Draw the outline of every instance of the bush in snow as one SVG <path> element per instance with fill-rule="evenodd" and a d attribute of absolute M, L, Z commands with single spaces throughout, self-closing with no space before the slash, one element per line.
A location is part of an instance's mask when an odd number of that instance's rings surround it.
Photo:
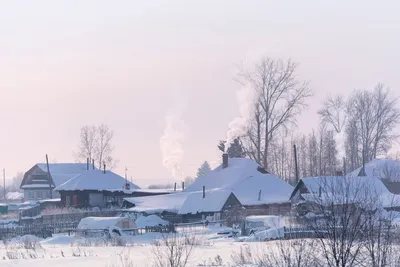
<path fill-rule="evenodd" d="M 183 267 L 188 266 L 189 259 L 192 255 L 194 248 L 197 243 L 196 238 L 194 235 L 171 233 L 172 234 L 165 235 L 159 240 L 154 243 L 151 249 L 152 254 L 153 266 L 158 267 Z"/>
<path fill-rule="evenodd" d="M 118 256 L 116 262 L 112 264 L 109 264 L 108 267 L 133 267 L 135 266 L 133 262 L 130 258 L 130 251 L 128 250 L 129 251 L 124 251 L 118 254 Z"/>

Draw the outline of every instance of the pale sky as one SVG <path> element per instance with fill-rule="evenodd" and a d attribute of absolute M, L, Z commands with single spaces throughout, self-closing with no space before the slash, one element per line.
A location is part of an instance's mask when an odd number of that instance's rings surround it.
<path fill-rule="evenodd" d="M 221 159 L 216 147 L 218 140 L 225 138 L 229 123 L 238 113 L 235 92 L 239 87 L 233 80 L 239 63 L 250 65 L 263 56 L 291 58 L 300 64 L 299 77 L 310 81 L 315 94 L 308 109 L 299 119 L 299 130 L 307 132 L 318 124 L 317 111 L 328 92 L 348 93 L 357 88 L 373 88 L 376 83 L 384 82 L 400 97 L 399 63 L 400 59 L 400 1 L 164 1 L 4 1 L 0 3 L 0 168 L 6 168 L 9 178 L 19 171 L 25 171 L 38 162 L 44 162 L 46 152 L 52 161 L 72 163 L 82 125 L 104 123 L 114 130 L 115 157 L 120 161 L 116 171 L 122 175 L 126 164 L 129 174 L 139 186 L 171 181 L 171 172 L 163 166 L 159 140 L 163 133 L 165 116 L 178 102 L 184 105 L 183 117 L 185 136 L 182 169 L 186 175 L 193 175 L 205 159 L 215 164 Z"/>

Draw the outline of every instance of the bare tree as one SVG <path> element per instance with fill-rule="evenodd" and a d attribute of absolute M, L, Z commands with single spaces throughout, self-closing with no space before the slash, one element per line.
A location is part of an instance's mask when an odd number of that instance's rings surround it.
<path fill-rule="evenodd" d="M 249 71 L 243 71 L 241 74 L 241 82 L 249 84 L 253 87 L 255 93 L 256 99 L 253 118 L 250 126 L 248 147 L 249 153 L 254 158 L 267 169 L 269 168 L 268 155 L 270 151 L 271 141 L 278 130 L 292 125 L 296 125 L 296 116 L 301 113 L 306 106 L 306 101 L 312 94 L 307 81 L 302 81 L 297 78 L 297 64 L 289 60 L 285 61 L 280 59 L 276 60 L 269 58 L 265 58 L 255 65 L 254 69 Z"/>
<path fill-rule="evenodd" d="M 103 124 L 99 126 L 85 126 L 81 128 L 80 141 L 78 148 L 78 152 L 76 155 L 78 161 L 85 162 L 88 158 L 91 163 L 93 159 L 100 169 L 104 163 L 107 167 L 109 169 L 115 168 L 116 162 L 112 156 L 112 153 L 114 149 L 112 145 L 113 135 L 113 131 L 106 125 Z"/>
<path fill-rule="evenodd" d="M 77 156 L 78 160 L 82 161 L 86 161 L 88 158 L 91 162 L 93 158 L 94 160 L 95 158 L 95 151 L 97 143 L 97 127 L 95 126 L 88 126 L 88 125 L 81 128 L 80 139 L 80 143 L 78 146 L 78 151 Z"/>
<path fill-rule="evenodd" d="M 358 154 L 361 159 L 363 152 L 368 161 L 377 157 L 378 155 L 387 153 L 390 148 L 392 143 L 398 136 L 393 133 L 393 129 L 400 123 L 400 110 L 398 106 L 398 98 L 391 96 L 389 89 L 385 89 L 383 84 L 378 84 L 373 91 L 356 91 L 350 98 L 348 102 L 348 109 L 351 116 L 351 123 L 353 123 L 352 130 L 351 135 L 356 131 L 357 141 L 357 150 L 362 152 Z M 347 137 L 352 139 L 352 135 Z"/>
<path fill-rule="evenodd" d="M 322 122 L 331 125 L 337 133 L 341 132 L 345 125 L 347 117 L 346 108 L 346 102 L 343 96 L 339 95 L 332 97 L 330 94 L 323 104 L 323 108 L 318 111 L 320 117 Z"/>
<path fill-rule="evenodd" d="M 315 232 L 320 245 L 322 249 L 322 254 L 326 261 L 327 266 L 342 267 L 356 266 L 360 264 L 365 243 L 366 237 L 366 232 L 369 228 L 369 224 L 368 215 L 376 211 L 381 202 L 380 193 L 376 183 L 377 179 L 366 177 L 355 179 L 352 177 L 334 177 L 322 177 L 318 182 L 311 186 L 310 192 L 307 198 L 309 209 L 319 216 L 308 218 L 307 222 Z"/>
<path fill-rule="evenodd" d="M 365 259 L 360 260 L 360 265 L 367 267 L 367 266 L 378 267 L 385 267 L 392 266 L 396 259 L 394 257 L 394 247 L 396 240 L 396 236 L 397 236 L 393 222 L 398 217 L 397 212 L 385 211 L 381 206 L 375 210 L 366 214 L 365 217 L 367 222 L 363 231 L 364 235 Z M 391 205 L 396 206 L 400 205 L 398 204 L 394 197 L 391 202 Z"/>
<path fill-rule="evenodd" d="M 107 165 L 109 169 L 111 169 L 115 166 L 115 162 L 112 156 L 112 153 L 114 149 L 112 145 L 113 133 L 113 131 L 109 129 L 107 125 L 101 124 L 97 129 L 97 143 L 95 148 L 96 156 L 97 161 L 100 167 L 103 163 Z"/>

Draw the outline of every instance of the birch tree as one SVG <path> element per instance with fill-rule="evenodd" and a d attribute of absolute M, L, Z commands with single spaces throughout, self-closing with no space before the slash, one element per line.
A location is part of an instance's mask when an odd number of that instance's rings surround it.
<path fill-rule="evenodd" d="M 104 163 L 108 169 L 115 168 L 116 162 L 112 155 L 114 148 L 112 144 L 113 138 L 113 131 L 106 125 L 102 124 L 98 126 L 85 126 L 81 128 L 80 141 L 78 147 L 78 151 L 76 154 L 77 161 L 82 162 L 86 162 L 88 158 L 91 163 L 93 159 L 97 167 L 102 168 Z"/>
<path fill-rule="evenodd" d="M 246 83 L 251 85 L 255 92 L 255 104 L 253 120 L 251 121 L 250 130 L 248 135 L 249 143 L 248 150 L 250 151 L 249 155 L 252 157 L 266 169 L 270 168 L 268 160 L 268 156 L 271 146 L 271 142 L 276 132 L 280 129 L 285 128 L 291 125 L 296 125 L 296 118 L 303 110 L 307 106 L 306 101 L 312 94 L 307 81 L 302 80 L 298 78 L 297 71 L 298 65 L 291 60 L 265 58 L 255 65 L 253 69 L 247 71 L 243 71 L 240 76 L 242 83 Z"/>
<path fill-rule="evenodd" d="M 398 106 L 399 103 L 398 98 L 392 96 L 389 89 L 385 88 L 383 84 L 378 84 L 373 91 L 361 90 L 355 91 L 348 101 L 348 110 L 351 117 L 351 122 L 348 126 L 347 136 L 349 143 L 356 142 L 357 146 L 352 148 L 358 151 L 358 158 L 362 158 L 362 153 L 364 153 L 366 160 L 369 161 L 375 158 L 379 155 L 386 154 L 390 148 L 393 142 L 398 136 L 393 131 L 400 122 L 400 110 Z"/>

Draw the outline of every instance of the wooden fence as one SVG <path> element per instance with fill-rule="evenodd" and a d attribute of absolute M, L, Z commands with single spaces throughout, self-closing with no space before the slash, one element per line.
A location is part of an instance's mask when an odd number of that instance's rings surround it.
<path fill-rule="evenodd" d="M 0 240 L 8 239 L 20 236 L 29 235 L 34 235 L 43 238 L 51 237 L 53 234 L 64 233 L 68 233 L 68 235 L 77 234 L 83 236 L 90 236 L 91 233 L 100 233 L 100 235 L 104 235 L 104 233 L 108 233 L 108 229 L 77 229 L 78 222 L 62 222 L 64 223 L 42 224 L 36 224 L 22 225 L 14 227 L 0 227 Z M 131 229 L 122 229 L 123 233 L 132 235 L 141 234 L 152 232 L 164 233 L 175 232 L 175 228 L 172 224 L 167 226 L 158 226 L 141 228 Z"/>

